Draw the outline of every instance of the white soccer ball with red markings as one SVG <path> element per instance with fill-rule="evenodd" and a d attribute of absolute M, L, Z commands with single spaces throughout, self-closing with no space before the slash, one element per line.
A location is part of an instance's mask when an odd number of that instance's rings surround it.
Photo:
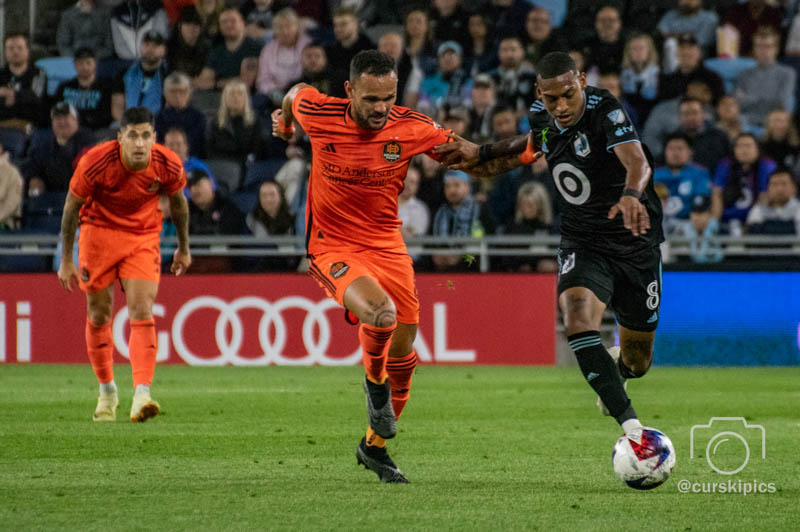
<path fill-rule="evenodd" d="M 676 463 L 675 451 L 671 440 L 663 433 L 653 428 L 645 427 L 640 431 L 634 431 L 630 436 L 626 435 L 621 436 L 616 443 L 612 455 L 612 460 L 614 471 L 619 479 L 632 488 L 642 490 L 648 490 L 658 487 L 668 479 Z"/>

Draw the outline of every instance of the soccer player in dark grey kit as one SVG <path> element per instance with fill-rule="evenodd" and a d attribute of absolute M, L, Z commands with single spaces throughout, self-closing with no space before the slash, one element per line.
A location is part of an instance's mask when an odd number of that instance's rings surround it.
<path fill-rule="evenodd" d="M 630 438 L 642 427 L 627 395 L 624 384 L 626 379 L 644 376 L 652 363 L 655 332 L 658 323 L 661 292 L 661 261 L 659 245 L 663 240 L 661 206 L 653 188 L 651 159 L 623 107 L 608 91 L 586 86 L 586 77 L 566 53 L 548 53 L 537 65 L 538 100 L 531 105 L 529 113 L 530 134 L 479 146 L 459 137 L 454 142 L 437 147 L 437 151 L 445 155 L 443 162 L 477 176 L 493 176 L 530 162 L 544 153 L 555 183 L 562 220 L 559 252 L 558 301 L 563 314 L 568 340 L 586 380 L 599 396 L 598 405 L 604 413 L 615 418 Z M 620 347 L 604 348 L 599 335 L 602 314 L 608 305 L 614 309 L 619 326 Z"/>

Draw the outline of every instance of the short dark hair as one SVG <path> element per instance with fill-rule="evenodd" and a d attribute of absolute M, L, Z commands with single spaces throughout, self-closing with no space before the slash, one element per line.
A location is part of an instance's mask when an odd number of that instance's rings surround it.
<path fill-rule="evenodd" d="M 561 52 L 552 52 L 547 54 L 540 60 L 536 66 L 538 76 L 543 79 L 549 79 L 554 78 L 569 72 L 577 72 L 577 67 L 573 59 L 567 53 Z"/>
<path fill-rule="evenodd" d="M 332 18 L 344 16 L 350 16 L 357 19 L 361 19 L 360 18 L 357 11 L 354 7 L 346 6 L 342 6 L 338 8 L 333 12 Z"/>
<path fill-rule="evenodd" d="M 383 76 L 396 71 L 396 64 L 394 59 L 386 54 L 377 50 L 365 50 L 360 52 L 354 56 L 350 64 L 350 72 L 349 77 L 351 82 L 357 79 L 363 74 L 367 74 L 375 76 Z"/>
<path fill-rule="evenodd" d="M 515 108 L 507 103 L 503 102 L 496 104 L 491 110 L 490 115 L 491 121 L 496 116 L 502 113 L 509 112 L 516 114 Z"/>
<path fill-rule="evenodd" d="M 773 176 L 781 174 L 786 174 L 789 176 L 790 180 L 797 184 L 794 176 L 792 172 L 788 167 L 782 166 L 778 166 L 769 176 L 768 180 L 771 180 Z"/>
<path fill-rule="evenodd" d="M 134 107 L 126 109 L 120 121 L 120 129 L 124 129 L 126 126 L 134 124 L 148 123 L 154 127 L 154 115 L 148 108 L 139 106 L 141 107 Z"/>
<path fill-rule="evenodd" d="M 166 136 L 172 133 L 176 133 L 183 136 L 184 140 L 188 145 L 188 137 L 187 133 L 185 129 L 179 126 L 173 126 L 168 128 L 164 135 L 165 140 Z"/>
<path fill-rule="evenodd" d="M 675 132 L 668 135 L 665 139 L 663 144 L 664 152 L 669 143 L 675 140 L 683 140 L 687 144 L 690 149 L 693 149 L 691 140 L 689 136 L 684 133 L 680 132 Z"/>
<path fill-rule="evenodd" d="M 23 38 L 25 41 L 27 47 L 30 48 L 30 38 L 27 32 L 18 30 L 15 30 L 6 32 L 3 43 L 6 44 L 8 40 L 15 38 Z"/>
<path fill-rule="evenodd" d="M 702 107 L 704 103 L 700 100 L 696 98 L 688 96 L 684 96 L 680 99 L 679 104 L 679 110 L 684 104 L 689 103 L 697 103 Z"/>

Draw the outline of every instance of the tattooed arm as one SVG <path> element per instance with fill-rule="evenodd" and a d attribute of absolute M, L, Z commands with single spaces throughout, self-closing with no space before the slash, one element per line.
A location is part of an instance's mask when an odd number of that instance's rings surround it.
<path fill-rule="evenodd" d="M 188 235 L 189 217 L 188 203 L 182 190 L 169 197 L 171 217 L 176 226 L 177 231 L 178 245 L 173 257 L 173 261 L 170 269 L 176 276 L 186 272 L 191 263 L 191 257 L 189 249 L 189 239 Z"/>
<path fill-rule="evenodd" d="M 85 201 L 74 194 L 70 191 L 67 196 L 63 210 L 60 235 L 62 244 L 61 261 L 57 274 L 63 288 L 68 291 L 73 291 L 71 279 L 75 277 L 76 283 L 78 278 L 77 269 L 72 258 L 73 252 L 75 235 L 78 225 L 80 208 Z"/>

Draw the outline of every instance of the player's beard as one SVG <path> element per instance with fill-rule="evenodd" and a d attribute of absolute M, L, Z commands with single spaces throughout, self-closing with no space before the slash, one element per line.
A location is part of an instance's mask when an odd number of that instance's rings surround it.
<path fill-rule="evenodd" d="M 370 121 L 370 118 L 378 118 L 379 115 L 371 114 L 362 115 L 356 111 L 354 114 L 354 118 L 357 124 L 361 127 L 365 129 L 378 130 L 382 129 L 385 125 L 388 118 L 388 112 L 384 115 L 380 115 L 380 119 L 381 117 L 380 125 L 375 125 L 375 123 Z"/>

